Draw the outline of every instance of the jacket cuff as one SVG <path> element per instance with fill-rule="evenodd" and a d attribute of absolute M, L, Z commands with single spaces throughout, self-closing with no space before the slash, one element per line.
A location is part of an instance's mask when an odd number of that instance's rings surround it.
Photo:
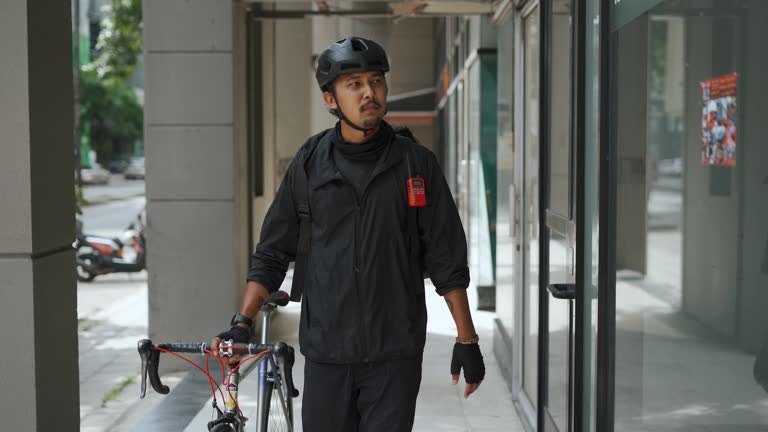
<path fill-rule="evenodd" d="M 271 294 L 275 292 L 280 289 L 281 282 L 276 285 L 270 282 L 266 278 L 259 275 L 249 274 L 246 279 L 246 283 L 251 281 L 256 282 L 264 286 L 268 291 Z"/>
<path fill-rule="evenodd" d="M 447 287 L 436 289 L 437 294 L 441 296 L 445 296 L 449 292 L 457 290 L 462 289 L 466 290 L 468 287 L 453 286 L 451 287 Z"/>
<path fill-rule="evenodd" d="M 438 295 L 442 296 L 451 291 L 457 289 L 467 289 L 469 285 L 470 281 L 469 269 L 465 266 L 462 270 L 453 275 L 453 277 L 445 281 L 438 281 L 432 280 L 433 284 L 434 284 Z"/>

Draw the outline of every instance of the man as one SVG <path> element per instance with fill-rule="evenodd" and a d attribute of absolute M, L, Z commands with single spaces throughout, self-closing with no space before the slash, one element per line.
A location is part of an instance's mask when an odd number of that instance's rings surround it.
<path fill-rule="evenodd" d="M 316 77 L 328 109 L 340 119 L 336 126 L 309 139 L 294 158 L 264 220 L 260 241 L 254 253 L 243 302 L 230 330 L 213 339 L 214 346 L 222 339 L 249 340 L 251 321 L 269 294 L 280 288 L 290 261 L 300 256 L 304 263 L 301 277 L 294 274 L 294 291 L 299 283 L 304 288 L 299 332 L 300 348 L 306 359 L 302 409 L 303 429 L 311 432 L 382 431 L 411 431 L 414 419 L 416 400 L 420 384 L 427 321 L 423 275 L 425 270 L 445 300 L 457 325 L 457 338 L 450 367 L 455 385 L 463 367 L 466 383 L 465 398 L 476 390 L 486 374 L 465 291 L 469 283 L 466 240 L 453 198 L 434 155 L 411 139 L 397 134 L 383 119 L 386 111 L 388 61 L 384 49 L 373 41 L 353 36 L 330 45 L 319 57 Z M 308 253 L 300 252 L 301 224 L 297 208 L 296 183 L 305 183 L 311 219 Z M 414 185 L 426 186 L 426 202 L 408 201 Z M 297 181 L 298 175 L 305 175 L 306 181 Z"/>

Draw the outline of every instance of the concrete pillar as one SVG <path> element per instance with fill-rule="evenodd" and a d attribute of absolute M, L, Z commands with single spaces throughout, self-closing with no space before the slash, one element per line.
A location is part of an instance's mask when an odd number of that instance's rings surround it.
<path fill-rule="evenodd" d="M 312 108 L 322 105 L 322 101 L 312 97 L 313 91 L 317 92 L 312 63 L 312 22 L 310 18 L 298 19 L 264 20 L 261 25 L 262 43 L 262 81 L 254 85 L 262 85 L 262 108 L 263 130 L 254 132 L 262 134 L 264 165 L 253 169 L 264 171 L 264 195 L 255 197 L 253 203 L 253 219 L 255 238 L 257 243 L 262 223 L 269 206 L 290 162 L 301 145 L 312 135 L 332 125 L 323 126 L 313 131 Z M 293 6 L 300 9 L 300 5 Z"/>
<path fill-rule="evenodd" d="M 0 167 L 0 278 L 0 327 L 4 330 L 6 350 L 0 362 L 0 413 L 3 430 L 70 431 L 79 429 L 79 411 L 76 292 L 72 243 L 74 239 L 73 108 L 70 2 L 54 0 L 7 0 L 0 3 L 0 57 L 4 60 L 0 72 L 0 129 L 2 133 Z"/>
<path fill-rule="evenodd" d="M 226 326 L 229 318 L 236 310 L 244 285 L 244 263 L 248 258 L 241 239 L 248 234 L 242 215 L 243 182 L 247 181 L 247 174 L 241 171 L 242 135 L 235 130 L 235 112 L 241 110 L 242 98 L 236 99 L 234 94 L 245 89 L 238 89 L 233 70 L 233 16 L 244 19 L 242 15 L 236 13 L 230 0 L 148 0 L 143 2 L 144 15 L 145 93 L 145 133 L 147 169 L 146 185 L 148 212 L 149 333 L 152 340 L 205 340 Z"/>
<path fill-rule="evenodd" d="M 647 270 L 646 230 L 647 198 L 649 183 L 647 149 L 647 57 L 634 54 L 647 52 L 648 16 L 638 18 L 622 30 L 618 37 L 627 49 L 619 51 L 616 56 L 616 86 L 621 92 L 616 101 L 616 130 L 622 132 L 617 141 L 619 158 L 617 170 L 618 174 L 617 195 L 617 268 L 634 271 L 645 274 Z"/>
<path fill-rule="evenodd" d="M 741 73 L 740 50 L 732 50 L 726 43 L 733 43 L 741 49 L 746 45 L 741 39 L 740 23 L 718 17 L 702 17 L 686 21 L 686 113 L 685 120 L 686 142 L 682 156 L 685 160 L 682 230 L 682 303 L 683 311 L 723 336 L 728 338 L 736 336 L 737 323 L 741 314 L 738 303 L 740 258 L 737 252 L 743 244 L 738 233 L 744 216 L 740 213 L 744 208 L 740 201 L 744 193 L 742 185 L 735 176 L 736 170 L 728 167 L 706 166 L 701 165 L 702 109 L 702 92 L 699 82 L 733 72 Z M 737 168 L 742 169 L 750 162 L 740 158 L 750 150 L 750 138 L 760 141 L 763 128 L 755 136 L 737 116 L 738 136 Z M 745 87 L 750 96 L 758 96 L 759 84 L 750 86 L 740 79 L 738 83 L 740 116 L 744 116 Z M 718 36 L 711 34 L 714 28 L 718 28 Z"/>

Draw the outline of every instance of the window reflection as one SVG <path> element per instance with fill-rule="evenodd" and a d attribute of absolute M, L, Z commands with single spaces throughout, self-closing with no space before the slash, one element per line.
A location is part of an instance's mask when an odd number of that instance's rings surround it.
<path fill-rule="evenodd" d="M 612 142 L 617 151 L 616 336 L 616 431 L 768 431 L 768 396 L 761 383 L 758 358 L 768 335 L 768 271 L 759 265 L 766 251 L 768 210 L 765 170 L 768 152 L 764 137 L 768 84 L 763 77 L 768 73 L 764 43 L 768 38 L 768 1 L 703 2 L 668 0 L 614 32 L 613 77 L 616 89 L 612 97 L 616 132 Z M 739 156 L 735 167 L 702 164 L 703 106 L 702 82 L 731 73 L 738 73 L 737 115 Z"/>

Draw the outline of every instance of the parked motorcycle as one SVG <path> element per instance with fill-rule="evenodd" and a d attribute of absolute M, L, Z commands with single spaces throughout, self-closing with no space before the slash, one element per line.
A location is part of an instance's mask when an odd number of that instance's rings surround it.
<path fill-rule="evenodd" d="M 82 233 L 82 222 L 78 221 L 78 227 L 77 239 L 75 243 L 77 261 L 76 262 L 76 272 L 78 281 L 91 282 L 96 276 L 110 273 L 125 272 L 138 272 L 146 269 L 146 230 L 143 212 L 137 215 L 136 221 L 131 223 L 126 229 L 122 236 L 114 238 L 86 234 Z M 135 257 L 126 257 L 129 243 L 135 254 Z"/>

